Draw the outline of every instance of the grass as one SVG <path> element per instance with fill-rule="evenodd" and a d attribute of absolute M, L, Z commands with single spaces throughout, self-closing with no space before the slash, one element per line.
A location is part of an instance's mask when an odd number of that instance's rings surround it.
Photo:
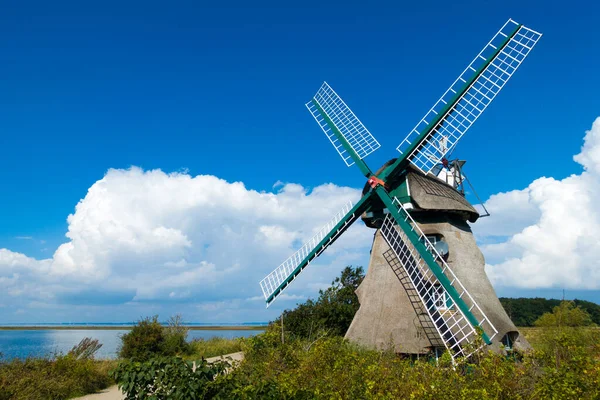
<path fill-rule="evenodd" d="M 108 387 L 114 383 L 107 372 L 116 367 L 118 361 L 106 360 L 78 359 L 69 355 L 60 355 L 55 358 L 29 358 L 24 360 L 16 359 L 0 363 L 0 400 L 6 400 L 10 399 L 19 400 L 66 399 L 85 395 Z"/>
<path fill-rule="evenodd" d="M 220 337 L 215 337 L 208 339 L 196 339 L 190 342 L 191 353 L 184 358 L 191 359 L 199 359 L 203 357 L 206 358 L 224 355 L 237 352 L 242 351 L 243 338 L 228 339 Z"/>
<path fill-rule="evenodd" d="M 66 399 L 96 392 L 107 387 L 113 383 L 107 372 L 116 367 L 118 361 L 106 360 L 95 360 L 94 355 L 102 346 L 97 339 L 84 338 L 66 354 L 58 353 L 48 357 L 5 360 L 0 361 L 0 400 L 15 399 L 15 400 L 26 399 L 36 400 L 41 399 Z"/>
<path fill-rule="evenodd" d="M 26 400 L 66 399 L 81 396 L 101 390 L 114 384 L 113 379 L 109 377 L 108 372 L 117 367 L 119 360 L 94 360 L 93 355 L 100 345 L 95 340 L 84 340 L 68 353 L 38 358 L 17 359 L 0 361 L 0 400 Z M 184 358 L 191 359 L 207 358 L 241 351 L 244 338 L 227 339 L 216 337 L 206 340 L 194 340 L 190 343 L 191 353 Z"/>

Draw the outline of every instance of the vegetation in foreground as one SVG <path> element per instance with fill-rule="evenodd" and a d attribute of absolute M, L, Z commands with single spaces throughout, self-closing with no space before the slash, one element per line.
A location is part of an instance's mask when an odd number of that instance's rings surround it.
<path fill-rule="evenodd" d="M 166 326 L 163 326 L 158 320 L 158 316 L 148 317 L 142 319 L 127 333 L 121 336 L 121 346 L 119 352 L 119 357 L 136 361 L 145 361 L 157 356 L 166 356 L 183 355 L 191 353 L 191 348 L 186 339 L 189 330 L 183 325 L 181 316 L 177 315 L 170 318 Z"/>
<path fill-rule="evenodd" d="M 400 358 L 391 352 L 366 350 L 349 343 L 339 336 L 322 336 L 315 340 L 293 338 L 287 333 L 282 343 L 280 325 L 274 324 L 264 333 L 248 339 L 243 344 L 245 360 L 225 374 L 228 363 L 207 364 L 203 359 L 194 372 L 193 364 L 178 358 L 159 358 L 144 362 L 122 362 L 113 374 L 130 399 L 151 393 L 158 399 L 395 399 L 404 398 L 427 399 L 453 398 L 502 399 L 597 399 L 600 395 L 600 329 L 569 327 L 543 328 L 544 335 L 537 339 L 538 349 L 529 354 L 506 357 L 489 352 L 455 367 L 447 354 L 437 361 L 430 359 L 411 360 Z"/>
<path fill-rule="evenodd" d="M 142 319 L 133 327 L 131 331 L 121 337 L 121 346 L 119 352 L 120 358 L 138 362 L 145 361 L 158 357 L 170 357 L 177 356 L 191 360 L 212 357 L 242 351 L 242 338 L 227 339 L 220 337 L 215 337 L 208 339 L 195 339 L 190 342 L 186 341 L 189 330 L 183 323 L 181 316 L 177 315 L 170 318 L 165 326 L 158 321 L 158 316 L 149 317 Z"/>
<path fill-rule="evenodd" d="M 143 318 L 126 334 L 121 337 L 120 360 L 97 360 L 93 357 L 102 345 L 95 339 L 86 338 L 66 354 L 56 354 L 41 358 L 14 359 L 0 361 L 0 400 L 28 400 L 67 399 L 97 392 L 114 384 L 116 375 L 108 374 L 119 365 L 126 365 L 133 371 L 144 371 L 143 362 L 151 360 L 150 365 L 161 370 L 165 367 L 169 374 L 159 377 L 160 381 L 178 386 L 181 381 L 167 381 L 167 377 L 180 375 L 169 373 L 174 369 L 183 373 L 187 371 L 184 387 L 201 390 L 197 382 L 203 383 L 208 376 L 212 376 L 218 372 L 218 365 L 211 366 L 204 373 L 202 368 L 192 371 L 191 364 L 183 361 L 180 357 L 192 360 L 200 360 L 195 363 L 200 366 L 203 358 L 241 351 L 243 338 L 227 339 L 216 337 L 206 340 L 186 341 L 189 328 L 184 326 L 180 316 L 174 316 L 164 325 L 158 322 L 157 317 Z M 195 398 L 183 395 L 182 399 Z M 228 365 L 223 363 L 223 368 Z M 139 364 L 141 369 L 136 369 Z"/>
<path fill-rule="evenodd" d="M 228 339 L 216 337 L 207 340 L 197 339 L 190 342 L 186 341 L 188 330 L 183 324 L 180 316 L 172 317 L 166 326 L 161 325 L 156 317 L 142 319 L 130 332 L 121 337 L 122 345 L 119 354 L 122 359 L 114 369 L 109 372 L 112 379 L 117 382 L 120 388 L 126 395 L 126 399 L 152 398 L 161 399 L 198 399 L 211 398 L 210 385 L 218 376 L 224 375 L 226 370 L 231 366 L 226 360 L 210 364 L 204 359 L 207 358 L 241 351 L 244 342 L 243 338 Z"/>
<path fill-rule="evenodd" d="M 453 368 L 448 354 L 437 363 L 433 360 L 415 360 L 402 359 L 390 352 L 380 352 L 361 349 L 348 343 L 339 337 L 328 337 L 317 341 L 297 340 L 282 344 L 276 325 L 273 330 L 249 340 L 245 361 L 229 375 L 218 377 L 213 384 L 216 398 L 256 399 L 260 398 L 321 399 L 395 399 L 402 398 L 435 399 L 445 398 L 510 399 L 594 399 L 600 396 L 599 332 L 588 330 L 580 332 L 570 329 L 557 335 L 552 335 L 542 341 L 543 349 L 523 356 L 520 361 L 490 353 Z"/>
<path fill-rule="evenodd" d="M 186 342 L 188 330 L 177 315 L 165 325 L 160 324 L 156 317 L 142 319 L 129 333 L 122 335 L 121 361 L 97 361 L 92 357 L 100 345 L 95 341 L 82 342 L 66 355 L 45 359 L 14 360 L 0 364 L 0 399 L 63 399 L 94 392 L 116 381 L 130 399 L 151 397 L 157 399 L 353 399 L 439 398 L 522 399 L 600 399 L 600 330 L 589 313 L 577 302 L 562 302 L 533 322 L 535 328 L 524 329 L 524 333 L 536 350 L 527 354 L 514 354 L 508 357 L 487 352 L 455 367 L 447 354 L 438 360 L 422 358 L 418 360 L 403 359 L 389 351 L 372 351 L 352 345 L 342 338 L 359 305 L 354 291 L 365 275 L 361 268 L 347 267 L 328 289 L 320 292 L 317 301 L 310 300 L 283 313 L 284 329 L 279 320 L 272 323 L 265 333 L 248 339 L 214 339 Z M 208 364 L 204 358 L 241 351 L 245 351 L 245 361 L 235 365 L 227 361 Z"/>
<path fill-rule="evenodd" d="M 536 349 L 526 354 L 500 355 L 488 352 L 454 366 L 448 353 L 438 360 L 423 358 L 415 360 L 401 358 L 392 352 L 367 350 L 347 342 L 341 337 L 350 323 L 358 304 L 354 291 L 364 276 L 362 269 L 348 267 L 329 289 L 322 291 L 316 301 L 311 300 L 283 313 L 284 329 L 278 320 L 272 323 L 265 333 L 238 342 L 245 354 L 245 360 L 231 368 L 227 361 L 210 365 L 201 359 L 195 364 L 176 357 L 152 358 L 148 361 L 123 361 L 112 374 L 131 400 L 141 395 L 152 395 L 157 399 L 392 399 L 404 398 L 427 399 L 454 398 L 503 399 L 600 399 L 600 329 L 594 326 L 590 314 L 573 302 L 562 302 L 549 313 L 542 314 L 535 323 L 536 327 L 525 333 Z"/>
<path fill-rule="evenodd" d="M 101 360 L 95 360 L 94 355 L 101 346 L 97 340 L 86 338 L 66 354 L 59 354 L 54 357 L 19 359 L 0 362 L 0 400 L 33 400 L 66 399 L 96 392 L 113 384 L 113 380 L 108 376 L 108 371 L 117 365 L 117 361 Z"/>

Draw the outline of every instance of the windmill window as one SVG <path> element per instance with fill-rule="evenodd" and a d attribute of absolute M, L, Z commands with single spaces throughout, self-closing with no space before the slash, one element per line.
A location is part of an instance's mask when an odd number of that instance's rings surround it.
<path fill-rule="evenodd" d="M 447 243 L 444 239 L 442 235 L 436 234 L 432 234 L 430 235 L 425 235 L 429 243 L 423 243 L 429 248 L 427 249 L 431 251 L 429 244 L 430 243 L 433 248 L 446 260 L 449 253 L 449 248 Z"/>
<path fill-rule="evenodd" d="M 436 309 L 441 310 L 447 310 L 453 308 L 453 302 L 451 298 L 444 289 L 441 284 L 436 284 L 431 287 L 430 293 L 430 297 L 433 304 Z"/>

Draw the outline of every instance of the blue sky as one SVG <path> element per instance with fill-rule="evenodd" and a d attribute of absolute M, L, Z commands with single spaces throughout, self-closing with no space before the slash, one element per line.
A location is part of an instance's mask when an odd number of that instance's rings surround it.
<path fill-rule="evenodd" d="M 373 170 L 393 156 L 399 143 L 509 16 L 545 35 L 511 81 L 459 145 L 455 155 L 468 159 L 466 172 L 484 201 L 494 194 L 526 189 L 537 177 L 552 177 L 558 181 L 583 170 L 572 156 L 580 152 L 585 132 L 600 114 L 598 60 L 599 29 L 596 22 L 600 6 L 592 2 L 504 2 L 500 5 L 477 2 L 347 2 L 257 3 L 151 2 L 21 2 L 6 5 L 1 16 L 0 118 L 3 155 L 0 159 L 0 221 L 0 247 L 38 260 L 51 259 L 58 246 L 67 242 L 68 216 L 109 169 L 126 169 L 135 165 L 143 170 L 184 171 L 191 176 L 212 175 L 229 182 L 243 182 L 246 189 L 274 193 L 276 181 L 301 185 L 308 190 L 331 182 L 337 187 L 360 188 L 364 181 L 356 168 L 345 168 L 304 107 L 324 79 L 336 89 L 381 143 L 383 147 L 366 160 Z M 77 315 L 42 312 L 33 300 L 13 297 L 1 301 L 0 316 L 12 321 L 71 318 Z M 81 302 L 93 298 L 94 304 L 119 306 L 130 298 L 130 289 L 113 294 L 86 290 L 65 297 Z M 178 310 L 149 300 L 122 317 Z M 499 294 L 556 296 L 557 289 L 515 288 L 508 285 Z M 263 320 L 272 317 L 256 303 L 250 319 Z M 597 292 L 582 291 L 575 285 L 573 293 L 600 302 Z M 106 320 L 117 308 L 105 308 L 99 315 Z M 287 245 L 272 254 L 286 254 Z M 10 313 L 16 307 L 23 311 L 15 316 Z M 189 318 L 202 318 L 190 311 Z"/>

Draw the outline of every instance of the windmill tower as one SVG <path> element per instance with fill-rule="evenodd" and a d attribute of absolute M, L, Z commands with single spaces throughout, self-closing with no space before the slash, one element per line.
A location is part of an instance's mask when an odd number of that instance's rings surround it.
<path fill-rule="evenodd" d="M 360 307 L 346 335 L 349 339 L 371 347 L 384 348 L 391 344 L 398 353 L 418 354 L 448 349 L 453 358 L 468 356 L 485 344 L 498 351 L 506 346 L 529 347 L 504 311 L 485 273 L 483 256 L 477 247 L 467 221 L 475 222 L 480 215 L 456 188 L 463 178 L 458 160 L 451 164 L 445 157 L 500 91 L 539 40 L 542 35 L 509 19 L 397 148 L 401 156 L 389 161 L 374 174 L 363 159 L 381 146 L 376 139 L 328 84 L 324 83 L 306 106 L 347 165 L 356 165 L 368 180 L 362 196 L 356 204 L 348 204 L 308 242 L 260 282 L 268 307 L 301 272 L 354 222 L 361 217 L 368 227 L 376 228 L 367 276 L 357 291 Z"/>

